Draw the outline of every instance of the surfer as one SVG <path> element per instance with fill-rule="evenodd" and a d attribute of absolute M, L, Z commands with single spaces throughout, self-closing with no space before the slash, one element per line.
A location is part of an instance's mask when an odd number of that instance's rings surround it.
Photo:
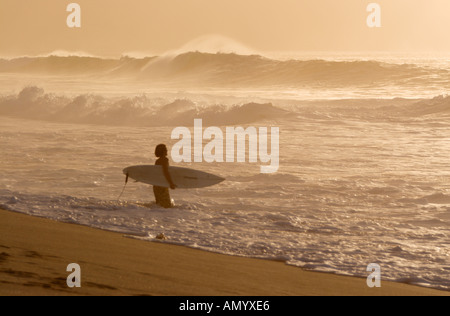
<path fill-rule="evenodd" d="M 156 146 L 155 152 L 155 156 L 159 158 L 156 160 L 155 165 L 161 165 L 163 170 L 164 175 L 166 179 L 170 186 L 170 189 L 174 190 L 177 187 L 172 180 L 171 176 L 169 172 L 169 160 L 167 157 L 168 152 L 167 148 L 165 144 L 160 144 Z M 169 208 L 174 206 L 169 192 L 169 188 L 157 186 L 153 186 L 153 190 L 156 201 L 156 205 L 157 204 L 165 208 Z"/>

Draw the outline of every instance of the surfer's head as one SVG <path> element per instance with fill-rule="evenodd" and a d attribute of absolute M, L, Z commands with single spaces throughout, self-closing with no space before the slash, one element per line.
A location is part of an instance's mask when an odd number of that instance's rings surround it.
<path fill-rule="evenodd" d="M 155 156 L 159 158 L 167 156 L 168 152 L 167 148 L 165 144 L 160 144 L 156 146 L 155 151 Z"/>

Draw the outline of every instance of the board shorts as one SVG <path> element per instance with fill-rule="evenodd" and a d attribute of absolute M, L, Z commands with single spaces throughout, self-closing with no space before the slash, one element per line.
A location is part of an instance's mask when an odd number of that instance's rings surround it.
<path fill-rule="evenodd" d="M 153 190 L 156 201 L 156 205 L 157 204 L 165 208 L 169 208 L 174 206 L 173 205 L 170 195 L 169 190 L 169 188 L 161 187 L 157 186 L 153 186 Z"/>

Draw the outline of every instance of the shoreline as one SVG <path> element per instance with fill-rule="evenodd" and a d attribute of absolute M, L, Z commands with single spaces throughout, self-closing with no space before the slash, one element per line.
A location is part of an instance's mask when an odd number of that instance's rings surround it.
<path fill-rule="evenodd" d="M 378 296 L 410 295 L 417 296 L 450 296 L 450 291 L 444 291 L 413 285 L 381 280 L 381 288 L 368 288 L 365 278 L 338 275 L 329 273 L 308 271 L 278 261 L 225 255 L 178 245 L 161 242 L 152 242 L 124 237 L 124 234 L 101 230 L 81 225 L 59 222 L 48 219 L 0 209 L 0 296 L 53 295 L 101 295 L 116 296 L 143 295 L 166 296 L 302 296 L 315 295 Z M 81 269 L 81 288 L 69 288 L 65 282 L 70 273 L 65 270 L 70 263 L 78 263 Z"/>

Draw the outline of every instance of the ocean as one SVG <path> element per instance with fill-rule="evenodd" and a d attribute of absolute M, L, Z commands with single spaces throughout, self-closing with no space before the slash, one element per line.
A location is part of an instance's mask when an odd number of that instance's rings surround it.
<path fill-rule="evenodd" d="M 367 266 L 373 262 L 381 266 L 381 279 L 450 290 L 450 105 L 450 57 L 421 54 L 355 54 L 320 53 L 261 56 L 218 53 L 186 52 L 168 56 L 105 58 L 90 56 L 49 56 L 0 59 L 0 208 L 121 233 L 127 237 L 155 241 L 158 234 L 163 233 L 167 242 L 231 255 L 279 260 L 309 270 L 364 277 L 368 277 Z M 122 169 L 131 165 L 155 163 L 154 147 L 165 142 L 169 148 L 177 141 L 171 139 L 171 131 L 180 125 L 192 128 L 196 118 L 202 118 L 204 126 L 280 127 L 279 170 L 272 174 L 260 174 L 260 163 L 239 162 L 227 163 L 181 163 L 177 165 L 214 173 L 227 179 L 224 183 L 208 188 L 170 191 L 177 207 L 164 210 L 151 203 L 154 199 L 151 187 L 130 181 L 126 186 Z"/>

